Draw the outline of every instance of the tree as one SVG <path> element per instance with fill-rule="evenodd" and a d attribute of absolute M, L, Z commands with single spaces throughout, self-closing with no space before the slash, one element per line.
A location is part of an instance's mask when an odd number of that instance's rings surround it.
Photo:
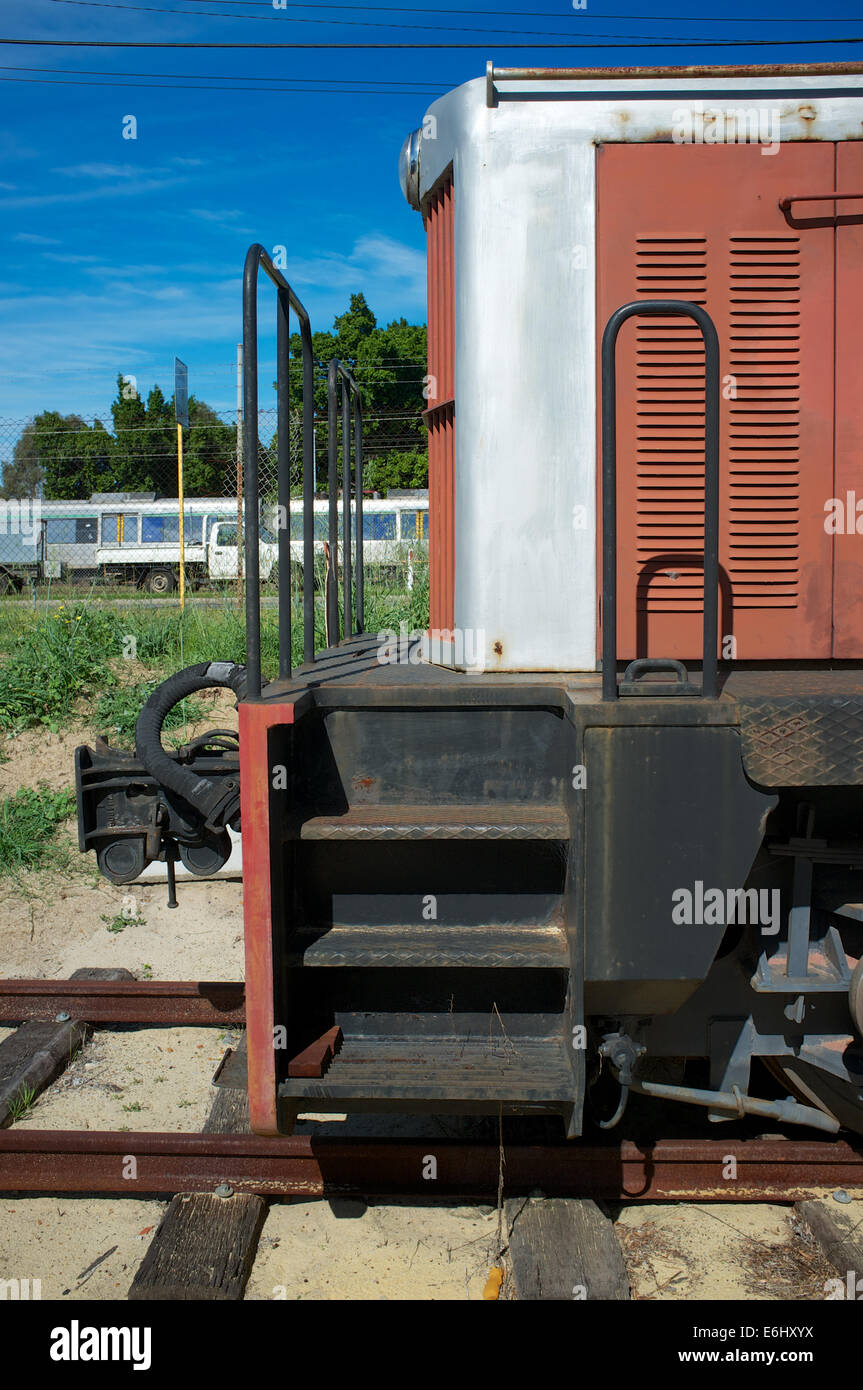
<path fill-rule="evenodd" d="M 36 443 L 36 429 L 35 422 L 31 420 L 25 427 L 15 446 L 12 460 L 2 464 L 2 484 L 0 484 L 0 498 L 6 500 L 13 498 L 35 497 L 39 495 L 41 486 L 44 480 L 44 470 L 39 461 Z"/>
<path fill-rule="evenodd" d="M 315 407 L 317 422 L 317 476 L 326 491 L 327 453 L 327 363 L 335 356 L 351 371 L 361 389 L 365 419 L 364 438 L 364 485 L 381 491 L 391 486 L 427 486 L 427 430 L 420 416 L 428 404 L 423 394 L 426 368 L 427 332 L 425 325 L 411 325 L 402 317 L 381 328 L 362 293 L 351 294 L 348 310 L 334 318 L 333 331 L 314 333 L 312 343 L 316 366 Z M 300 334 L 291 335 L 290 391 L 292 412 L 302 409 L 302 350 Z"/>
<path fill-rule="evenodd" d="M 222 496 L 234 483 L 236 436 L 235 429 L 222 422 L 214 410 L 205 403 L 190 395 L 189 400 L 190 427 L 184 449 L 184 469 L 187 495 L 206 496 Z"/>
<path fill-rule="evenodd" d="M 44 470 L 44 494 L 46 498 L 63 499 L 82 499 L 88 497 L 94 489 L 94 481 L 110 469 L 111 438 L 98 420 L 91 429 L 79 415 L 63 415 L 54 411 L 45 411 L 35 417 L 34 444 L 39 461 Z"/>

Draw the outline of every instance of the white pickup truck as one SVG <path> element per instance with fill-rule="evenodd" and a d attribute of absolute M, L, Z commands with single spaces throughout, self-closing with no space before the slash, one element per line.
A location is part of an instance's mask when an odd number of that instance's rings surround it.
<path fill-rule="evenodd" d="M 179 583 L 180 548 L 178 542 L 125 544 L 118 546 L 100 546 L 96 552 L 96 561 L 105 577 L 132 582 L 156 595 L 170 594 Z M 184 548 L 184 563 L 187 582 L 193 585 L 208 581 L 228 581 L 237 577 L 237 524 L 217 520 L 210 528 L 206 544 L 187 544 Z M 277 538 L 266 527 L 260 526 L 260 579 L 269 580 L 278 558 Z"/>

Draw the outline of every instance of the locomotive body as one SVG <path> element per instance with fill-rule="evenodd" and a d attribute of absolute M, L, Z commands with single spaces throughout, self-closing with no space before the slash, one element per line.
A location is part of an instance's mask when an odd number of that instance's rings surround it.
<path fill-rule="evenodd" d="M 704 1106 L 716 1120 L 751 1114 L 822 1129 L 863 1131 L 863 673 L 863 562 L 855 496 L 863 500 L 863 395 L 855 331 L 863 299 L 863 68 L 494 73 L 438 100 L 402 151 L 402 189 L 426 221 L 429 251 L 430 629 L 418 643 L 362 631 L 362 596 L 346 585 L 340 641 L 259 687 L 259 611 L 250 567 L 250 682 L 240 685 L 239 808 L 215 767 L 200 765 L 204 794 L 172 776 L 162 838 L 201 835 L 242 819 L 250 1098 L 253 1128 L 287 1133 L 300 1112 L 413 1111 L 560 1115 L 571 1138 L 581 1134 L 587 1093 L 601 1072 L 619 1083 L 618 1119 L 630 1091 Z M 110 754 L 79 754 L 82 847 L 110 847 L 118 811 L 99 800 Z M 158 803 L 161 776 L 152 721 L 125 776 Z"/>

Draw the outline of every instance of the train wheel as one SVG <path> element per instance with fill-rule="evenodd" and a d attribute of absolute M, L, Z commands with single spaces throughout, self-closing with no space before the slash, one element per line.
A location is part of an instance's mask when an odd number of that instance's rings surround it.
<path fill-rule="evenodd" d="M 764 1058 L 766 1065 L 780 1083 L 787 1086 L 794 1097 L 804 1103 L 814 1104 L 823 1111 L 833 1116 L 847 1129 L 855 1133 L 863 1134 L 863 1074 L 857 1083 L 847 1081 L 812 1065 L 795 1058 Z"/>

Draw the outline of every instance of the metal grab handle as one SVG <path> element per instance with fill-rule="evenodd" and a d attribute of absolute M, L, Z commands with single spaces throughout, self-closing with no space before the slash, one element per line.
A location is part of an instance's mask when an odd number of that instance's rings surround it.
<path fill-rule="evenodd" d="M 342 449 L 344 637 L 352 636 L 352 576 L 350 524 L 351 518 L 351 477 L 350 406 L 353 402 L 354 439 L 353 443 L 354 487 L 356 495 L 356 605 L 358 634 L 364 632 L 364 579 L 362 490 L 363 468 L 363 420 L 361 392 L 350 371 L 337 359 L 331 359 L 328 365 L 328 444 L 329 546 L 333 564 L 337 566 L 338 546 L 337 496 L 338 492 L 338 413 L 337 390 L 341 386 Z M 328 595 L 328 629 L 338 639 L 338 599 L 336 582 Z"/>
<path fill-rule="evenodd" d="M 601 349 L 602 429 L 602 697 L 605 702 L 617 699 L 617 573 L 616 342 L 623 323 L 633 316 L 685 316 L 693 319 L 701 331 L 705 347 L 705 473 L 703 646 L 701 695 L 713 699 L 718 695 L 717 644 L 718 640 L 719 532 L 719 345 L 715 324 L 701 306 L 682 300 L 651 300 L 624 304 L 611 315 L 604 330 Z"/>
<path fill-rule="evenodd" d="M 289 310 L 293 307 L 300 321 L 303 365 L 304 552 L 306 559 L 304 575 L 304 659 L 314 660 L 314 603 L 313 570 L 307 559 L 313 552 L 314 459 L 314 365 L 309 314 L 261 244 L 252 244 L 246 254 L 243 282 L 243 431 L 246 591 L 245 595 L 247 695 L 253 699 L 261 694 L 258 420 L 257 287 L 259 266 L 277 288 L 277 464 L 279 520 L 278 543 L 279 565 L 278 598 L 279 678 L 291 676 L 291 586 L 290 481 Z"/>
<path fill-rule="evenodd" d="M 793 202 L 808 202 L 843 199 L 859 200 L 863 199 L 863 193 L 843 193 L 835 190 L 824 194 L 806 195 L 793 195 L 784 197 L 779 200 L 778 207 L 784 212 L 790 211 Z"/>
<path fill-rule="evenodd" d="M 628 686 L 633 687 L 644 673 L 650 671 L 674 671 L 677 677 L 677 686 L 688 693 L 697 693 L 690 683 L 687 669 L 682 661 L 671 658 L 638 658 L 628 664 L 621 681 L 621 688 Z"/>

